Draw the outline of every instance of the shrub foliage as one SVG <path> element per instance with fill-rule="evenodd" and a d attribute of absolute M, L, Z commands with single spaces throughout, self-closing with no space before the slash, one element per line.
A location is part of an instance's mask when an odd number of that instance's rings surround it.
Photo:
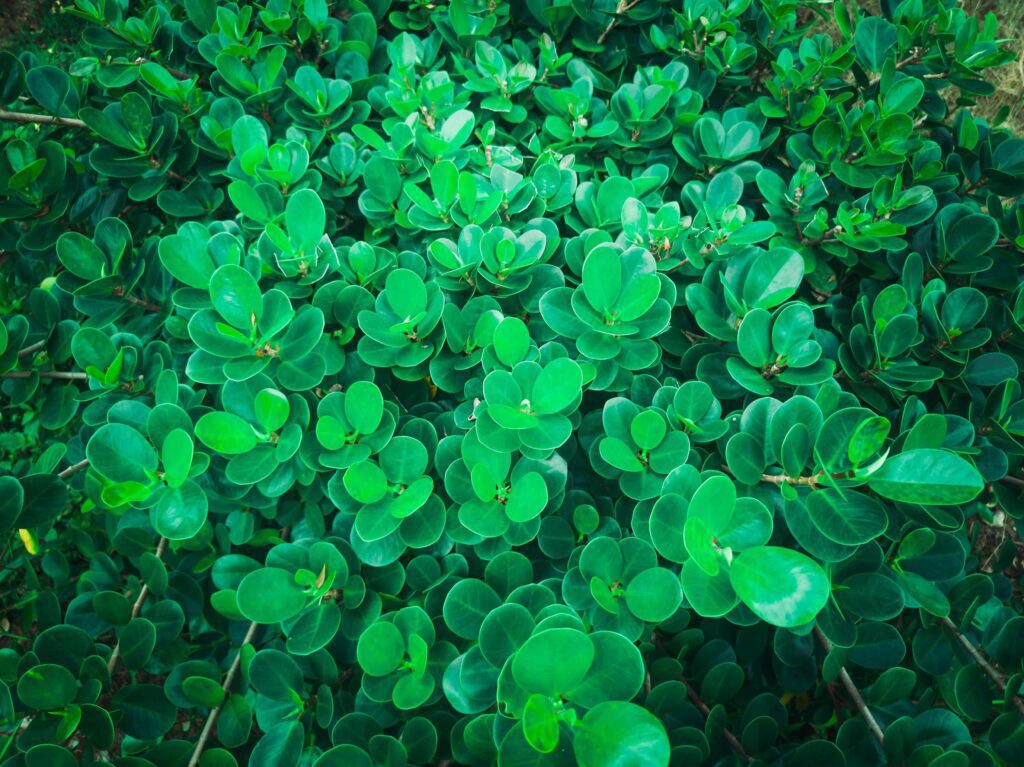
<path fill-rule="evenodd" d="M 802 5 L 794 0 L 553 0 L 349 1 L 75 0 L 82 54 L 65 72 L 30 51 L 0 53 L 3 442 L 0 688 L 0 757 L 4 766 L 253 767 L 455 765 L 626 767 L 709 764 L 981 766 L 1024 763 L 1024 628 L 1012 530 L 1022 516 L 1024 296 L 1019 287 L 1024 242 L 1024 141 L 971 115 L 973 99 L 991 92 L 984 70 L 1008 62 L 991 17 L 979 23 L 950 0 L 883 0 L 880 16 L 841 2 Z"/>

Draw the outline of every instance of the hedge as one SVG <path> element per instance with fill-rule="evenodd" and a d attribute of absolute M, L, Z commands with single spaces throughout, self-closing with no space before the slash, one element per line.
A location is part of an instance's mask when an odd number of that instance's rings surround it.
<path fill-rule="evenodd" d="M 411 0 L 75 0 L 66 20 L 80 37 L 71 64 L 58 67 L 43 49 L 0 52 L 0 408 L 0 766 L 273 767 L 796 765 L 981 767 L 1024 764 L 1024 634 L 1019 526 L 1024 514 L 1024 290 L 1024 140 L 971 112 L 993 68 L 1014 60 L 991 15 L 979 21 L 950 0 L 883 0 L 874 15 L 850 2 L 779 0 Z"/>

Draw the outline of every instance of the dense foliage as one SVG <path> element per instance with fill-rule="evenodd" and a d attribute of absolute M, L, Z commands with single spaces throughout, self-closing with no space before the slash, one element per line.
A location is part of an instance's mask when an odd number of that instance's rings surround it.
<path fill-rule="evenodd" d="M 6 767 L 231 767 L 461 765 L 623 767 L 712 764 L 977 766 L 1024 763 L 1024 630 L 1014 526 L 1024 515 L 1024 291 L 1024 142 L 972 115 L 973 99 L 990 92 L 984 70 L 1009 61 L 991 18 L 978 22 L 950 0 L 883 0 L 879 16 L 838 0 L 514 0 L 265 0 L 74 0 L 81 54 L 64 72 L 32 51 L 0 52 L 0 367 L 4 432 L 0 484 L 0 763 Z"/>

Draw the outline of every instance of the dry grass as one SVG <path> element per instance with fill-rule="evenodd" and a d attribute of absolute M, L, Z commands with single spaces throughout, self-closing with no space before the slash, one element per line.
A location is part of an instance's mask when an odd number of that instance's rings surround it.
<path fill-rule="evenodd" d="M 994 12 L 999 21 L 999 31 L 1002 38 L 1009 39 L 1008 45 L 1017 55 L 1016 60 L 1005 66 L 990 71 L 990 78 L 996 88 L 996 94 L 979 100 L 975 113 L 991 121 L 1004 106 L 1009 110 L 1003 125 L 1018 135 L 1024 133 L 1024 60 L 1024 0 L 961 0 L 963 7 L 981 19 L 987 12 Z"/>
<path fill-rule="evenodd" d="M 960 6 L 980 20 L 989 12 L 995 13 L 999 23 L 999 34 L 1009 48 L 1017 54 L 1016 60 L 1004 66 L 986 71 L 986 75 L 996 88 L 994 95 L 977 99 L 977 103 L 969 108 L 974 114 L 993 124 L 1004 107 L 1007 113 L 1000 126 L 1009 129 L 1018 135 L 1024 135 L 1024 0 L 959 0 Z M 831 17 L 831 5 L 827 3 L 821 6 L 825 12 L 819 16 L 815 31 L 830 35 L 835 40 L 840 39 L 840 34 Z M 876 15 L 880 13 L 880 0 L 848 0 L 847 5 L 858 7 L 868 14 Z M 947 89 L 944 93 L 952 109 L 958 94 L 957 89 Z"/>

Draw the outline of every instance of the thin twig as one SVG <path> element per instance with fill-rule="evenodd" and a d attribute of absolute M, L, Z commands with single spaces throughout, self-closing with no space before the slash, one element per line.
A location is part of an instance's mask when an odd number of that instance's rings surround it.
<path fill-rule="evenodd" d="M 953 634 L 972 657 L 975 662 L 996 685 L 1003 694 L 1005 699 L 1009 696 L 1009 700 L 1020 713 L 1024 716 L 1024 701 L 1012 691 L 1007 692 L 1006 683 L 1002 676 L 984 657 L 976 646 L 960 632 L 956 625 L 948 617 L 944 617 L 942 621 L 944 626 Z"/>
<path fill-rule="evenodd" d="M 221 701 L 209 713 L 189 761 L 187 767 L 197 767 L 205 746 L 211 735 L 221 710 L 230 693 L 230 689 L 239 670 L 241 661 L 242 652 L 246 646 L 252 643 L 259 624 L 253 620 L 249 626 L 238 652 L 227 673 L 222 688 L 224 695 Z M 286 527 L 281 532 L 279 537 L 282 541 L 287 539 L 290 528 Z"/>
<path fill-rule="evenodd" d="M 827 230 L 821 235 L 813 238 L 807 237 L 801 234 L 800 239 L 801 244 L 806 245 L 816 245 L 826 243 L 836 242 L 837 240 L 833 235 L 837 234 L 842 232 L 842 228 L 839 224 Z"/>
<path fill-rule="evenodd" d="M 18 734 L 26 729 L 36 716 L 35 714 L 28 714 L 23 718 L 15 729 L 8 731 L 0 731 L 0 735 L 9 737 L 0 750 L 0 759 L 3 759 L 7 751 L 13 743 Z"/>
<path fill-rule="evenodd" d="M 752 757 L 747 753 L 738 738 L 727 727 L 723 727 L 723 735 L 727 741 L 741 758 L 750 763 L 754 761 Z M 698 692 L 686 678 L 682 676 L 682 681 L 686 687 L 688 695 L 694 704 L 706 718 L 710 715 L 710 710 L 706 703 L 702 700 Z"/>
<path fill-rule="evenodd" d="M 66 380 L 88 380 L 88 374 L 83 372 L 47 371 L 11 371 L 1 374 L 0 378 L 15 379 L 29 378 L 35 374 L 43 378 L 48 378 Z"/>
<path fill-rule="evenodd" d="M 58 473 L 58 478 L 62 479 L 66 479 L 85 468 L 89 465 L 89 459 L 85 459 L 72 465 Z"/>
<path fill-rule="evenodd" d="M 597 40 L 597 44 L 604 44 L 605 39 L 618 24 L 619 19 L 613 18 L 608 24 L 599 36 Z M 615 13 L 618 14 L 623 14 L 627 12 L 640 2 L 640 0 L 636 0 L 626 3 L 625 0 L 619 0 Z"/>
<path fill-rule="evenodd" d="M 978 189 L 987 185 L 988 181 L 987 177 L 982 176 L 968 185 L 964 190 L 963 194 L 966 195 L 971 193 Z"/>
<path fill-rule="evenodd" d="M 920 62 L 924 54 L 918 53 L 909 58 L 897 63 L 894 70 L 899 71 L 906 67 Z M 867 87 L 872 88 L 880 84 L 882 78 L 880 74 L 870 81 Z"/>
<path fill-rule="evenodd" d="M 154 63 L 161 67 L 174 78 L 180 80 L 185 81 L 190 80 L 194 77 L 198 77 L 198 75 L 191 75 L 185 72 L 149 59 L 143 57 L 139 57 L 135 59 L 134 63 L 139 66 L 148 63 Z"/>
<path fill-rule="evenodd" d="M 51 124 L 69 127 L 74 127 L 83 128 L 87 127 L 85 122 L 76 118 L 67 118 L 48 115 L 0 110 L 0 121 L 4 121 L 28 124 Z"/>
<path fill-rule="evenodd" d="M 690 262 L 688 258 L 684 258 L 683 260 L 662 272 L 664 274 L 668 274 L 674 271 L 689 265 Z"/>
<path fill-rule="evenodd" d="M 880 745 L 884 745 L 884 733 L 867 706 L 859 690 L 846 670 L 845 666 L 841 666 L 839 672 L 839 678 L 870 731 Z M 827 653 L 832 651 L 832 644 L 816 625 L 814 632 Z"/>
<path fill-rule="evenodd" d="M 20 350 L 18 354 L 19 358 L 22 357 L 27 356 L 45 347 L 48 342 L 48 339 L 44 339 Z"/>
<path fill-rule="evenodd" d="M 192 767 L 197 766 L 206 744 L 212 732 L 224 702 L 230 694 L 230 689 L 235 677 L 239 671 L 243 649 L 252 642 L 259 624 L 252 621 L 234 660 L 227 673 L 222 689 L 225 697 L 210 711 L 187 766 Z"/>
<path fill-rule="evenodd" d="M 133 606 L 131 614 L 131 619 L 137 618 L 148 595 L 149 591 L 148 583 L 144 583 Z M 120 640 L 118 640 L 107 663 L 108 673 L 112 674 L 115 667 L 120 656 Z M 156 551 L 156 558 L 161 559 L 166 549 L 167 539 L 161 536 Z"/>
<path fill-rule="evenodd" d="M 1024 479 L 1017 477 L 1008 475 L 1001 478 L 1001 481 L 1020 487 L 1024 488 Z"/>
<path fill-rule="evenodd" d="M 793 477 L 782 474 L 776 475 L 762 474 L 761 481 L 772 483 L 778 485 L 786 484 L 795 485 L 804 485 L 812 487 L 816 487 L 819 479 L 824 476 L 824 472 L 818 472 L 817 474 L 807 477 Z"/>
<path fill-rule="evenodd" d="M 152 312 L 158 313 L 162 312 L 162 308 L 159 305 L 143 300 L 131 295 L 124 295 L 123 297 L 127 302 L 131 304 Z"/>

